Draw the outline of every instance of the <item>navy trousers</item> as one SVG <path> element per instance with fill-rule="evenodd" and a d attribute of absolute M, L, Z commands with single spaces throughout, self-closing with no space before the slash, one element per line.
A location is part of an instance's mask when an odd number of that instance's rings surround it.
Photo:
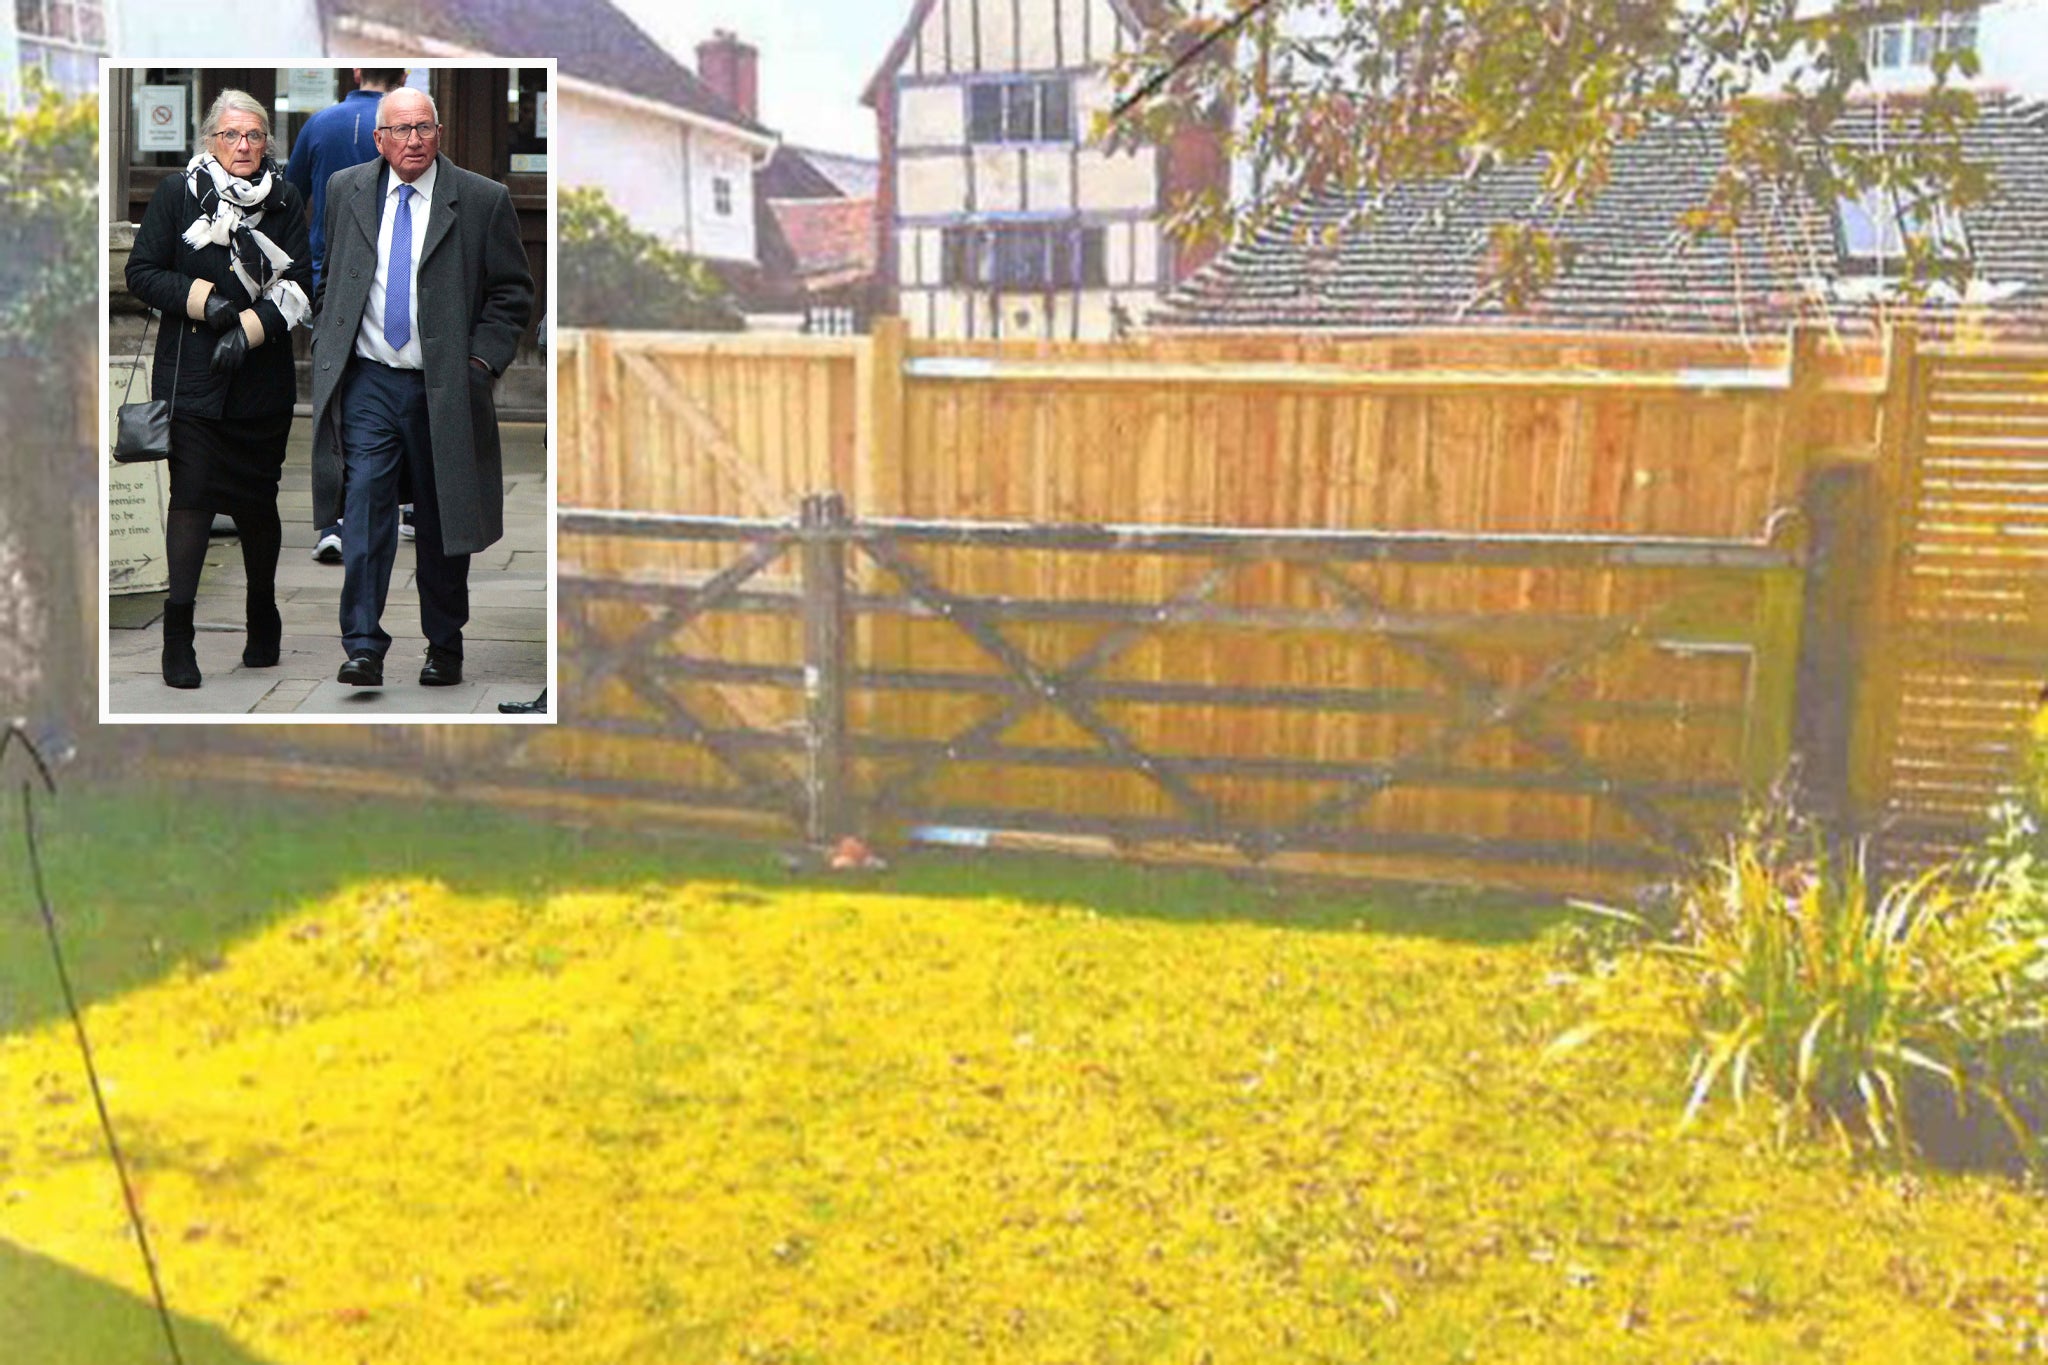
<path fill-rule="evenodd" d="M 380 626 L 397 550 L 401 475 L 409 485 L 415 510 L 415 559 L 423 632 L 429 644 L 459 655 L 469 613 L 468 582 L 470 556 L 444 554 L 423 372 L 391 368 L 358 356 L 351 358 L 340 398 L 342 446 L 345 472 L 342 534 L 344 575 L 340 607 L 342 641 L 348 655 L 369 654 L 383 659 L 392 639 Z"/>

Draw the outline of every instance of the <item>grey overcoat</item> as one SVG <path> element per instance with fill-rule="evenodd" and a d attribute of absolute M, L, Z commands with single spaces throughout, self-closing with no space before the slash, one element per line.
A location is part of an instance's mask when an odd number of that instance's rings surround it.
<path fill-rule="evenodd" d="M 456 167 L 445 155 L 437 157 L 435 189 L 417 272 L 419 307 L 415 322 L 423 353 L 430 438 L 446 553 L 479 552 L 503 536 L 502 462 L 493 396 L 494 376 L 508 366 L 532 312 L 534 286 L 509 193 L 501 183 Z M 325 253 L 319 312 L 312 329 L 314 523 L 329 526 L 342 515 L 341 378 L 350 363 L 377 264 L 376 246 L 388 165 L 382 158 L 337 172 L 326 186 Z M 472 355 L 490 365 L 490 373 L 469 362 Z"/>

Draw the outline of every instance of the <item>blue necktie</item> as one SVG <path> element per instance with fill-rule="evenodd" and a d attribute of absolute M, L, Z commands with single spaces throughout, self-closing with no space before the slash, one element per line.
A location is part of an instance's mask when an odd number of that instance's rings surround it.
<path fill-rule="evenodd" d="M 384 337 L 394 351 L 403 349 L 411 337 L 410 300 L 412 241 L 412 224 L 409 200 L 416 190 L 410 185 L 401 185 L 398 191 L 399 199 L 394 221 L 385 303 Z"/>

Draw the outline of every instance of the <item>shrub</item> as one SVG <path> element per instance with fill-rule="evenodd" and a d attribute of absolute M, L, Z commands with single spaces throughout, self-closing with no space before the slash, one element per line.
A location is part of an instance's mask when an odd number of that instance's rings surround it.
<path fill-rule="evenodd" d="M 24 70 L 21 108 L 0 118 L 0 348 L 27 353 L 61 368 L 72 365 L 80 347 L 92 341 L 101 282 L 96 237 L 99 214 L 97 99 L 64 95 L 34 66 Z"/>
<path fill-rule="evenodd" d="M 634 228 L 597 188 L 564 190 L 558 206 L 558 304 L 563 325 L 639 330 L 737 331 L 745 324 L 717 276 L 705 264 Z"/>
<path fill-rule="evenodd" d="M 1833 857 L 1818 838 L 1768 818 L 1755 822 L 1679 888 L 1674 928 L 1608 981 L 1591 1020 L 1558 1039 L 1552 1050 L 1563 1052 L 1607 1030 L 1684 1039 L 1691 1049 L 1682 1127 L 1723 1091 L 1741 1107 L 1755 1093 L 1778 1101 L 1782 1133 L 1795 1121 L 1817 1122 L 1845 1139 L 1864 1135 L 1879 1148 L 1960 1163 L 2039 1164 L 2043 1067 L 2048 1057 L 2048 946 L 2035 919 L 2048 894 L 2032 862 L 1991 854 L 1883 887 L 1874 882 L 1864 851 Z M 1602 910 L 1605 916 L 1648 923 L 1626 912 Z"/>

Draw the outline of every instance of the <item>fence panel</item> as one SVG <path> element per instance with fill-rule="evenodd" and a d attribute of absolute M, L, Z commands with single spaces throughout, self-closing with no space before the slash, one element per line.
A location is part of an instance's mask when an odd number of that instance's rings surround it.
<path fill-rule="evenodd" d="M 916 341 L 906 347 L 902 442 L 878 451 L 864 511 L 914 517 L 1201 526 L 1759 538 L 1775 515 L 1798 506 L 1809 445 L 1868 437 L 1868 397 L 1838 394 L 1799 410 L 1788 344 L 1761 349 L 1702 340 L 1409 336 L 1342 341 L 1172 337 L 1125 344 Z M 1290 636 L 1185 630 L 1157 636 L 1118 661 L 1119 675 L 1201 684 L 1313 689 L 1334 673 L 1367 690 L 1413 692 L 1433 675 L 1401 650 L 1360 650 L 1341 632 Z M 1645 611 L 1668 594 L 1670 584 L 1604 569 L 1557 574 L 1532 565 L 1484 570 L 1376 566 L 1366 587 L 1406 611 L 1480 619 L 1521 613 L 1598 622 Z M 937 551 L 930 553 L 934 573 L 970 595 L 1160 602 L 1191 574 L 1161 558 Z M 1413 718 L 1133 705 L 1124 718 L 1138 744 L 1161 745 L 1193 726 L 1222 754 L 1383 752 Z M 1616 815 L 1590 800 L 1525 794 L 1452 795 L 1409 788 L 1383 802 L 1389 819 L 1417 829 L 1471 828 L 1476 807 L 1493 812 L 1481 827 L 1504 838 L 1528 827 L 1618 837 Z M 1670 653 L 1604 661 L 1583 681 L 1601 701 L 1641 694 L 1684 696 L 1703 713 L 1739 707 L 1750 677 L 1740 661 L 1681 661 Z M 872 621 L 867 639 L 877 654 L 953 673 L 988 667 L 983 650 L 941 621 Z M 1328 586 L 1300 570 L 1271 565 L 1232 576 L 1218 600 L 1234 608 L 1306 611 L 1328 606 Z M 1732 736 L 1697 723 L 1676 738 L 1645 725 L 1577 720 L 1568 741 L 1628 760 L 1674 742 L 1705 760 Z M 947 733 L 974 713 L 969 698 L 905 692 L 864 699 L 862 719 L 902 736 Z M 1101 631 L 1098 622 L 1036 621 L 1015 626 L 1019 644 L 1038 658 L 1076 658 Z M 1163 813 L 1159 792 L 1061 785 L 1056 775 L 1006 774 L 1048 801 L 1121 800 L 1149 818 Z M 1505 681 L 1540 673 L 1544 651 L 1476 641 L 1479 666 Z M 1228 784 L 1231 800 L 1270 807 L 1299 795 Z M 1498 735 L 1474 742 L 1495 766 L 1517 761 L 1514 743 Z M 1025 743 L 1052 742 L 1062 727 L 1041 713 L 1022 729 Z M 1849 380 L 1868 372 L 1863 356 L 1827 357 L 1827 372 Z"/>
<path fill-rule="evenodd" d="M 1021 677 L 1072 673 L 1088 707 L 1030 706 L 971 763 L 949 758 L 882 812 L 901 823 L 973 813 L 994 794 L 1047 829 L 1125 823 L 1128 838 L 1182 838 L 1205 802 L 1237 829 L 1282 830 L 1393 764 L 1399 778 L 1350 808 L 1322 842 L 1379 840 L 1378 871 L 1529 874 L 1542 847 L 1589 867 L 1611 851 L 1667 846 L 1649 806 L 1693 833 L 1717 827 L 1784 762 L 1801 613 L 1794 518 L 1812 458 L 1872 462 L 1885 373 L 1871 352 L 1674 339 L 1409 335 L 1339 341 L 1164 336 L 1133 344 L 913 343 L 887 318 L 868 337 L 842 340 L 564 333 L 560 366 L 560 505 L 752 521 L 738 539 L 606 534 L 565 526 L 561 541 L 562 726 L 513 732 L 429 727 L 411 742 L 433 780 L 561 789 L 742 810 L 799 829 L 819 710 L 802 689 L 822 621 L 805 618 L 796 510 L 803 495 L 837 487 L 864 519 L 1445 533 L 1481 544 L 1519 536 L 1748 546 L 1771 564 L 1625 563 L 1552 554 L 1319 562 L 1313 555 L 1201 554 L 962 536 L 910 539 L 890 558 L 848 553 L 848 800 L 854 809 L 1018 700 Z M 1119 743 L 1187 773 L 1182 791 L 1119 757 Z M 979 635 L 933 602 L 966 603 Z"/>
<path fill-rule="evenodd" d="M 2027 762 L 2028 730 L 2048 668 L 2048 351 L 1929 348 L 1911 356 L 1901 367 L 1910 389 L 1895 404 L 1897 468 L 1885 491 L 1896 507 L 1861 737 L 1869 813 L 1893 853 L 1912 861 L 1952 853 L 1983 833 L 1988 808 L 2018 793 Z"/>

